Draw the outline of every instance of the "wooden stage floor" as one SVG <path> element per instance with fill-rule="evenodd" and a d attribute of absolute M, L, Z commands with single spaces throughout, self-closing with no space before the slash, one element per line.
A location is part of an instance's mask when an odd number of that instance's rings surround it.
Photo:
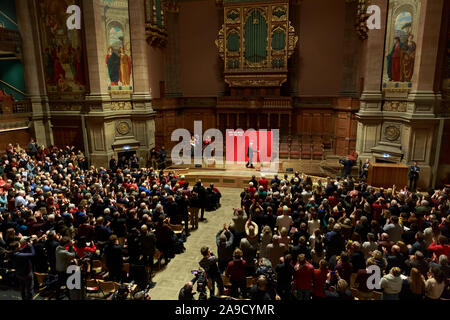
<path fill-rule="evenodd" d="M 253 175 L 259 178 L 263 172 L 267 179 L 271 180 L 275 172 L 266 172 L 260 168 L 260 163 L 254 164 L 255 169 L 246 168 L 244 163 L 233 163 L 214 166 L 208 166 L 204 163 L 201 168 L 197 168 L 193 165 L 175 165 L 165 169 L 175 171 L 179 174 L 183 174 L 191 186 L 199 179 L 201 179 L 205 187 L 212 183 L 216 186 L 221 187 L 242 187 L 247 186 L 249 181 Z M 278 171 L 278 177 L 281 179 L 286 172 L 289 176 L 293 176 L 295 171 L 311 176 L 313 180 L 322 179 L 329 177 L 334 177 L 341 175 L 342 166 L 338 163 L 338 159 L 330 159 L 326 160 L 312 160 L 280 161 L 280 167 Z M 358 170 L 356 166 L 354 168 L 356 175 Z M 286 170 L 290 168 L 292 171 Z"/>

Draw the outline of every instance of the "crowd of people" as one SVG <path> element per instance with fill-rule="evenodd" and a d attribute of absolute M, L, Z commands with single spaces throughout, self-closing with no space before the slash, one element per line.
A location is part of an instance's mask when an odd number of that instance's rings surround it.
<path fill-rule="evenodd" d="M 200 273 L 181 289 L 179 299 L 189 300 L 194 298 L 194 283 L 201 274 L 210 297 L 226 296 L 256 300 L 363 299 L 449 299 L 450 211 L 449 189 L 412 192 L 407 188 L 377 189 L 353 178 L 317 180 L 296 172 L 292 178 L 286 175 L 280 180 L 276 174 L 270 181 L 262 174 L 260 178 L 253 176 L 240 195 L 241 206 L 235 209 L 231 222 L 221 227 L 216 236 L 217 248 L 201 247 Z M 65 287 L 68 267 L 73 264 L 83 266 L 95 260 L 103 261 L 105 273 L 102 277 L 119 283 L 135 281 L 143 288 L 152 282 L 155 253 L 159 252 L 161 261 L 167 264 L 174 255 L 183 252 L 185 237 L 204 220 L 204 210 L 215 210 L 220 206 L 221 192 L 213 185 L 205 188 L 199 179 L 192 188 L 184 176 L 151 168 L 141 168 L 132 162 L 136 157 L 118 162 L 111 158 L 109 169 L 91 167 L 82 152 L 72 147 L 60 148 L 39 146 L 32 140 L 25 149 L 9 144 L 0 162 L 0 269 L 3 280 L 11 278 L 5 272 L 12 269 L 23 299 L 32 299 L 37 286 L 35 274 L 54 275 L 56 299 L 61 299 L 69 292 L 60 290 Z"/>
<path fill-rule="evenodd" d="M 293 177 L 286 175 L 280 180 L 276 174 L 270 181 L 263 175 L 257 179 L 254 175 L 241 193 L 241 207 L 235 209 L 231 224 L 223 226 L 217 233 L 217 248 L 202 247 L 200 266 L 205 270 L 211 297 L 226 296 L 241 299 L 266 300 L 355 299 L 412 300 L 450 298 L 449 286 L 450 268 L 448 261 L 450 256 L 450 209 L 449 188 L 421 193 L 412 192 L 406 187 L 399 190 L 396 186 L 386 189 L 369 187 L 363 180 L 357 183 L 350 175 L 344 179 L 313 180 L 297 171 Z M 181 290 L 180 299 L 191 299 L 194 279 Z"/>
<path fill-rule="evenodd" d="M 0 159 L 0 270 L 3 280 L 18 284 L 23 299 L 32 299 L 37 288 L 36 274 L 54 275 L 56 299 L 63 299 L 70 292 L 61 290 L 66 284 L 68 267 L 73 264 L 83 267 L 99 260 L 103 262 L 104 273 L 101 278 L 119 283 L 133 281 L 144 287 L 151 282 L 155 257 L 166 265 L 174 255 L 184 251 L 184 242 L 192 229 L 197 229 L 200 221 L 205 221 L 204 210 L 216 210 L 220 205 L 220 191 L 213 185 L 204 187 L 200 179 L 192 188 L 183 176 L 178 176 L 173 172 L 140 167 L 133 163 L 138 158 L 111 160 L 109 168 L 89 166 L 86 158 L 81 151 L 71 147 L 61 148 L 38 146 L 33 139 L 25 149 L 18 145 L 8 145 L 6 152 Z M 93 268 L 86 268 L 85 277 L 91 277 Z M 130 268 L 124 268 L 127 263 Z"/>

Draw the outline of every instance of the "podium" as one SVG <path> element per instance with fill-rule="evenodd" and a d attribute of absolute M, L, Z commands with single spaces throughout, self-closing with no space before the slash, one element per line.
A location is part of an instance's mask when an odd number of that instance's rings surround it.
<path fill-rule="evenodd" d="M 407 165 L 399 163 L 398 164 L 390 163 L 373 163 L 369 168 L 368 180 L 368 184 L 375 187 L 391 188 L 395 184 L 399 189 L 404 187 L 408 182 L 408 178 L 409 168 Z"/>

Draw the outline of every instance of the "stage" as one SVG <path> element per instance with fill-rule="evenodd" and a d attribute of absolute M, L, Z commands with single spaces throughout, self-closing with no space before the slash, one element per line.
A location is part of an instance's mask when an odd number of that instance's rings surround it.
<path fill-rule="evenodd" d="M 176 165 L 168 167 L 165 171 L 170 170 L 177 172 L 179 175 L 183 174 L 191 186 L 200 178 L 206 187 L 211 183 L 218 187 L 227 187 L 240 188 L 247 186 L 252 174 L 259 178 L 262 172 L 270 182 L 275 172 L 265 172 L 264 168 L 268 168 L 268 164 L 264 165 L 262 171 L 260 163 L 254 163 L 255 169 L 246 168 L 244 163 L 236 163 L 217 165 L 207 165 L 205 162 L 200 168 L 193 165 Z M 336 178 L 341 175 L 342 168 L 337 159 L 317 160 L 281 160 L 277 171 L 279 180 L 283 178 L 284 174 L 291 176 L 297 171 L 311 177 L 314 181 L 320 179 L 324 180 L 328 177 Z M 358 175 L 358 168 L 356 165 L 353 172 L 355 177 Z"/>

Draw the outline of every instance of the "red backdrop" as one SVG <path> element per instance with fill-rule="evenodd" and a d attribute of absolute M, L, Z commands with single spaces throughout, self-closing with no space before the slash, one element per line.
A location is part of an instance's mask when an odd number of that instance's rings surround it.
<path fill-rule="evenodd" d="M 254 153 L 253 162 L 259 162 L 263 159 L 263 162 L 270 162 L 272 159 L 272 131 L 256 131 L 252 132 L 247 135 L 242 131 L 227 130 L 226 135 L 226 162 L 232 162 L 243 161 L 248 162 L 247 152 L 250 141 L 253 142 L 253 149 L 259 151 L 259 153 Z"/>

